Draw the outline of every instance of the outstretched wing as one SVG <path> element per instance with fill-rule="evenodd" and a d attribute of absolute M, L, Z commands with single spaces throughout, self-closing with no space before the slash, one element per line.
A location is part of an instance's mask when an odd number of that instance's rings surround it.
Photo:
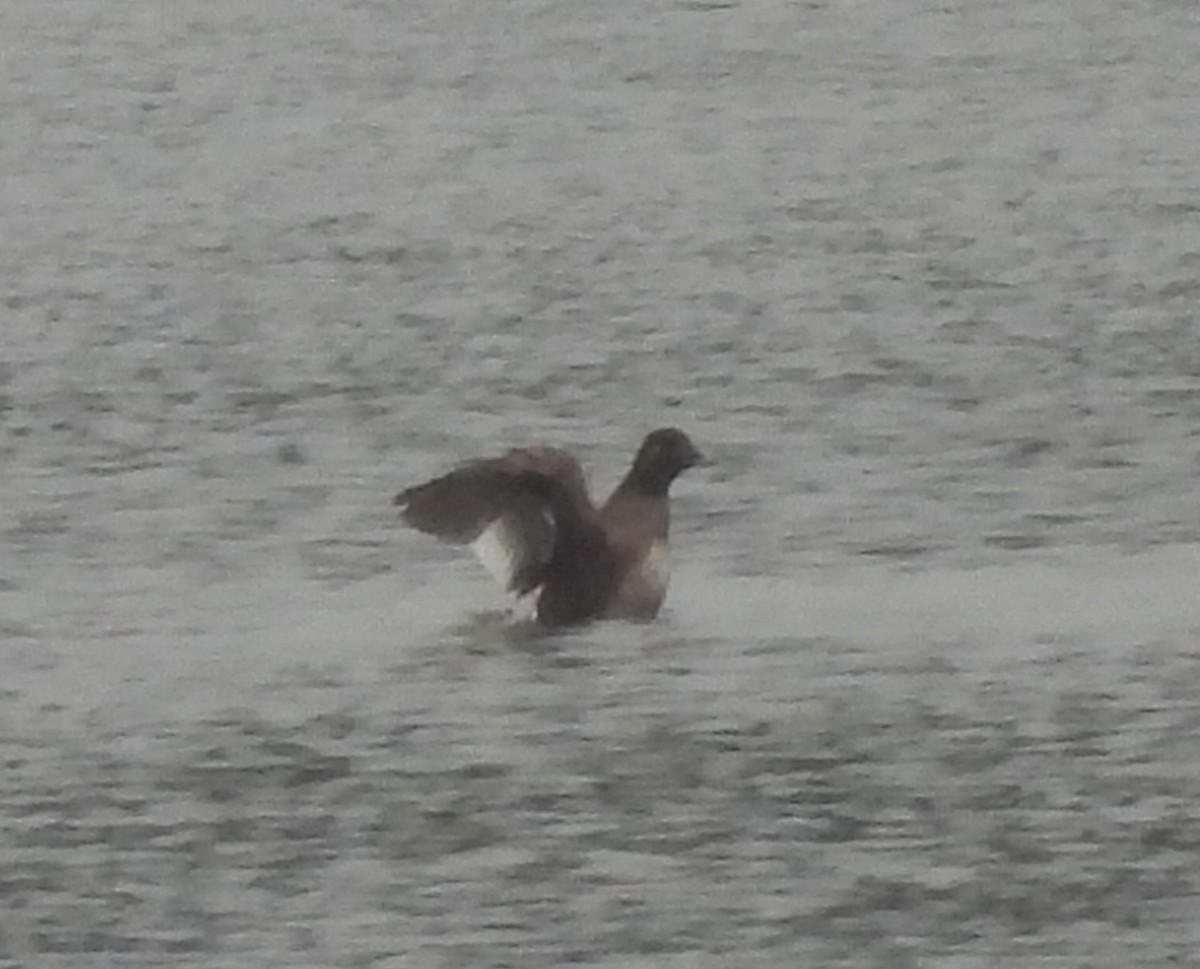
<path fill-rule="evenodd" d="M 514 451 L 501 458 L 470 462 L 438 478 L 400 493 L 395 499 L 407 524 L 452 544 L 468 544 L 491 574 L 507 589 L 521 595 L 536 589 L 544 580 L 544 570 L 553 557 L 556 542 L 565 524 L 562 516 L 575 514 L 574 477 L 583 482 L 576 462 L 563 453 L 544 448 Z"/>

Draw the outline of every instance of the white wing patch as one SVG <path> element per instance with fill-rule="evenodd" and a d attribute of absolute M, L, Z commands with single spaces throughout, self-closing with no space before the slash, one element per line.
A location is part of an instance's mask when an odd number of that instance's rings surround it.
<path fill-rule="evenodd" d="M 471 548 L 490 574 L 507 590 L 513 590 L 514 583 L 520 578 L 525 592 L 529 591 L 530 569 L 549 561 L 553 547 L 555 525 L 553 516 L 547 508 L 533 507 L 512 510 L 493 519 L 471 544 Z"/>
<path fill-rule="evenodd" d="M 490 574 L 507 590 L 511 587 L 518 565 L 518 547 L 508 522 L 503 516 L 491 523 L 471 544 L 471 549 Z"/>

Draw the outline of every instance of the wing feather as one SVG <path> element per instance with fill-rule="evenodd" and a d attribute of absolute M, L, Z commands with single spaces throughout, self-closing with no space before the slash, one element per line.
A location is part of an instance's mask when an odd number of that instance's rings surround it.
<path fill-rule="evenodd" d="M 505 458 L 467 464 L 433 480 L 400 493 L 395 499 L 407 524 L 452 544 L 468 544 L 487 570 L 508 590 L 521 595 L 532 591 L 544 582 L 544 568 L 552 559 L 558 528 L 556 515 L 563 512 L 560 483 L 534 471 L 512 466 Z"/>

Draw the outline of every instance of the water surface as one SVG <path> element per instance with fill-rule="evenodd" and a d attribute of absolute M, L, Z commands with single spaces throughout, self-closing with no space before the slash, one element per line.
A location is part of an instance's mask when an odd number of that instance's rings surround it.
<path fill-rule="evenodd" d="M 1187 965 L 1198 944 L 1200 524 L 1195 499 L 1200 360 L 1194 313 L 1200 246 L 1194 113 L 1200 28 L 1186 4 L 1096 2 L 535 4 L 213 2 L 189 11 L 115 0 L 9 1 L 4 11 L 2 220 L 0 686 L 0 956 L 13 966 L 967 966 Z M 465 457 L 535 440 L 575 447 L 604 491 L 646 429 L 683 425 L 715 462 L 676 487 L 676 578 L 662 619 L 535 640 L 505 634 L 486 615 L 502 598 L 463 556 L 396 527 L 390 494 Z"/>

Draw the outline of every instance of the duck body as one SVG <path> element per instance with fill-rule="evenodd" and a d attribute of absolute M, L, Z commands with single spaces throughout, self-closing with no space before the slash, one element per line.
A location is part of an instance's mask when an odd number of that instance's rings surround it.
<path fill-rule="evenodd" d="M 601 508 L 592 505 L 580 464 L 565 451 L 548 447 L 517 448 L 500 457 L 470 461 L 435 479 L 402 492 L 394 498 L 407 524 L 450 543 L 470 545 L 489 571 L 513 594 L 535 596 L 537 624 L 548 627 L 566 627 L 601 618 L 650 620 L 660 611 L 669 583 L 669 486 L 679 474 L 701 461 L 701 455 L 682 430 L 664 427 L 646 436 L 626 476 Z"/>

